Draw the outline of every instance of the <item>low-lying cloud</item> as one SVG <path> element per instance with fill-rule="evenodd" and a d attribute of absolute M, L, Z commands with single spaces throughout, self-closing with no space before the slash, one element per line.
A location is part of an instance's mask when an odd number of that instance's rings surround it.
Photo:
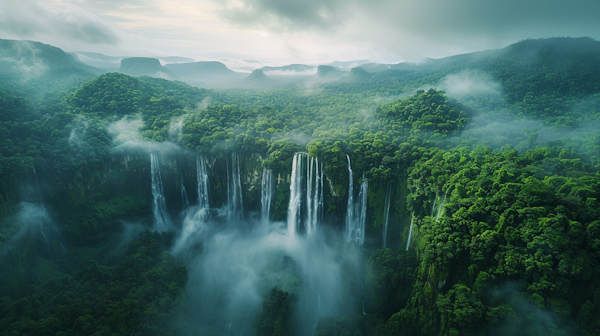
<path fill-rule="evenodd" d="M 5 64 L 8 68 L 12 68 L 14 72 L 18 73 L 21 78 L 26 81 L 30 79 L 38 77 L 44 74 L 47 69 L 46 65 L 42 60 L 38 58 L 39 50 L 31 41 L 23 41 L 22 43 L 6 44 L 4 48 L 0 49 L 0 63 Z"/>
<path fill-rule="evenodd" d="M 20 38 L 32 38 L 61 36 L 70 39 L 91 44 L 99 44 L 116 45 L 121 41 L 114 30 L 99 18 L 74 5 L 69 5 L 56 12 L 48 9 L 35 0 L 3 0 L 2 7 L 0 11 L 0 33 L 8 34 Z"/>
<path fill-rule="evenodd" d="M 112 152 L 143 151 L 157 153 L 172 153 L 182 150 L 179 146 L 174 143 L 166 141 L 164 142 L 148 141 L 143 139 L 140 133 L 140 129 L 144 126 L 144 122 L 140 117 L 132 119 L 125 117 L 124 118 L 108 125 L 107 130 L 113 137 L 113 147 Z"/>
<path fill-rule="evenodd" d="M 281 70 L 265 71 L 265 75 L 270 76 L 311 76 L 316 74 L 317 72 L 317 68 L 316 68 L 308 70 L 302 71 L 285 70 Z"/>
<path fill-rule="evenodd" d="M 503 92 L 502 86 L 498 83 L 488 74 L 474 71 L 464 71 L 459 73 L 447 75 L 438 83 L 437 87 L 445 92 L 449 96 L 460 100 L 468 96 L 479 96 L 483 95 L 501 97 Z"/>

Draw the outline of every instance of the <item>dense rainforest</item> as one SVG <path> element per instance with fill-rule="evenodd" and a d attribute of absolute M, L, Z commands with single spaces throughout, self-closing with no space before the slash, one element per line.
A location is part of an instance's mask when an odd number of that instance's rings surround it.
<path fill-rule="evenodd" d="M 183 82 L 113 73 L 98 74 L 87 67 L 66 62 L 25 73 L 0 68 L 0 335 L 509 335 L 600 335 L 600 163 L 600 42 L 581 37 L 521 41 L 504 49 L 457 56 L 374 72 L 367 68 L 355 68 L 347 77 L 330 81 L 288 81 L 279 87 L 197 88 Z M 60 50 L 38 46 L 56 58 Z"/>

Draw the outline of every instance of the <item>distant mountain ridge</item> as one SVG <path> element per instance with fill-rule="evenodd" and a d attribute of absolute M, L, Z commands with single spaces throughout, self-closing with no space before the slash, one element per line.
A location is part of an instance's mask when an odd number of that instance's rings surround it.
<path fill-rule="evenodd" d="M 199 61 L 201 62 L 182 63 L 168 64 L 164 66 L 180 78 L 191 78 L 195 79 L 200 78 L 220 76 L 231 76 L 237 73 L 230 69 L 224 64 L 217 61 Z"/>
<path fill-rule="evenodd" d="M 128 75 L 137 76 L 165 77 L 175 78 L 175 75 L 167 68 L 162 66 L 159 60 L 155 58 L 143 57 L 132 57 L 128 58 L 124 58 L 121 62 L 121 66 L 118 71 Z"/>
<path fill-rule="evenodd" d="M 117 71 L 120 67 L 120 61 L 126 58 L 130 58 L 133 56 L 111 56 L 100 53 L 94 52 L 78 51 L 74 51 L 76 52 L 69 53 L 79 58 L 81 62 L 95 67 L 112 71 Z M 190 58 L 178 56 L 166 56 L 162 57 L 151 57 L 156 58 L 161 62 L 166 64 L 177 63 L 185 63 L 194 62 L 194 60 Z"/>
<path fill-rule="evenodd" d="M 293 64 L 289 65 L 281 66 L 277 67 L 267 66 L 260 68 L 263 72 L 272 72 L 291 73 L 304 73 L 312 71 L 314 71 L 316 67 L 315 66 L 300 64 Z"/>
<path fill-rule="evenodd" d="M 101 69 L 87 65 L 81 62 L 75 57 L 65 52 L 61 49 L 44 43 L 31 41 L 9 40 L 0 39 L 0 72 L 15 74 L 20 75 L 26 74 L 30 76 L 38 76 L 52 73 L 56 74 L 60 72 L 78 72 L 83 76 L 95 76 L 106 72 Z"/>
<path fill-rule="evenodd" d="M 561 92 L 579 90 L 583 93 L 595 92 L 600 81 L 600 42 L 587 37 L 577 38 L 559 37 L 555 38 L 523 40 L 500 49 L 475 52 L 436 59 L 427 59 L 419 63 L 380 64 L 363 61 L 336 62 L 318 66 L 302 64 L 293 64 L 276 67 L 263 67 L 249 75 L 231 70 L 224 64 L 218 61 L 177 63 L 162 65 L 160 59 L 152 57 L 130 57 L 112 56 L 82 51 L 67 53 L 59 48 L 38 42 L 0 39 L 0 73 L 13 78 L 40 78 L 44 76 L 46 83 L 52 79 L 67 82 L 82 81 L 109 71 L 116 71 L 135 76 L 149 76 L 183 80 L 193 85 L 205 87 L 229 87 L 244 86 L 251 82 L 266 81 L 289 84 L 318 80 L 333 83 L 344 78 L 339 84 L 411 81 L 435 82 L 450 74 L 465 71 L 484 72 L 500 83 L 529 76 L 541 72 L 553 74 L 544 80 L 525 81 L 530 86 L 545 82 L 545 88 L 519 87 L 520 93 L 510 93 L 517 100 L 528 92 Z M 184 61 L 192 59 L 179 56 L 162 57 L 171 61 Z M 277 76 L 280 74 L 313 75 L 309 76 Z M 93 61 L 103 68 L 88 65 Z M 354 66 L 353 71 L 345 71 L 349 66 Z"/>

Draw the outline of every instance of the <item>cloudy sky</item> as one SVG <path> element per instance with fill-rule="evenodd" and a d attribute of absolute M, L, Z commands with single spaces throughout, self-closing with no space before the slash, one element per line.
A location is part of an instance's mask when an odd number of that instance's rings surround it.
<path fill-rule="evenodd" d="M 435 58 L 473 51 L 500 48 L 523 39 L 558 36 L 588 36 L 600 40 L 600 1 L 595 0 L 318 0 L 47 0 L 0 0 L 0 38 L 34 40 L 58 46 L 68 51 L 93 51 L 110 55 L 147 56 L 183 56 L 201 60 L 259 60 L 269 64 L 311 63 L 312 64 L 363 59 L 384 62 L 397 62 L 431 57 Z"/>

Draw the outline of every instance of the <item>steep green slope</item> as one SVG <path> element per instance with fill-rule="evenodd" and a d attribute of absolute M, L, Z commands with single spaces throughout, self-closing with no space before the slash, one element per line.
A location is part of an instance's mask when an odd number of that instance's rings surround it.
<path fill-rule="evenodd" d="M 54 74 L 71 71 L 96 75 L 103 73 L 104 71 L 82 63 L 59 48 L 38 42 L 30 41 L 26 41 L 8 40 L 0 39 L 0 56 L 2 56 L 0 63 L 0 72 L 4 72 L 19 76 L 33 76 L 43 74 L 47 72 Z"/>

